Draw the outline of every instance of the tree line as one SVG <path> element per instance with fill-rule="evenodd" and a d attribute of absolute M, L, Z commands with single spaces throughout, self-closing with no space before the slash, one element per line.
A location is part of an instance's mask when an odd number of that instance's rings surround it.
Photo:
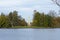
<path fill-rule="evenodd" d="M 33 20 L 32 25 L 33 26 L 44 27 L 48 27 L 53 28 L 58 27 L 56 28 L 60 27 L 60 16 L 58 16 L 56 12 L 53 10 L 49 11 L 49 13 L 48 14 L 37 12 L 39 11 L 34 10 Z"/>
<path fill-rule="evenodd" d="M 3 13 L 1 13 L 0 18 L 0 28 L 13 28 L 15 26 L 26 26 L 27 24 L 27 23 L 24 18 L 23 18 L 20 16 L 18 16 L 18 12 L 16 11 L 12 11 L 14 12 L 11 12 L 7 15 L 6 15 Z"/>
<path fill-rule="evenodd" d="M 60 16 L 58 16 L 56 12 L 54 10 L 52 11 L 51 9 L 51 12 L 50 10 L 48 14 L 44 13 L 45 12 L 41 13 L 37 11 L 35 9 L 34 12 L 33 19 L 30 25 L 30 27 L 34 27 L 32 26 L 37 27 L 42 27 L 55 28 L 56 26 L 56 28 L 60 27 Z M 17 11 L 12 11 L 14 12 L 11 12 L 7 15 L 6 15 L 3 13 L 1 13 L 0 18 L 0 28 L 14 28 L 16 26 L 17 29 L 17 26 L 23 26 L 21 27 L 26 26 L 28 26 L 28 24 L 25 20 L 21 15 L 19 16 Z"/>

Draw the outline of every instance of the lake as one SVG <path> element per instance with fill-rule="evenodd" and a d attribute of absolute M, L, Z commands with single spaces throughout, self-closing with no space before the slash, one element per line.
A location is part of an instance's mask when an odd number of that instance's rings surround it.
<path fill-rule="evenodd" d="M 60 29 L 56 28 L 57 29 L 35 29 L 30 28 L 26 29 L 0 29 L 0 40 L 60 40 Z"/>

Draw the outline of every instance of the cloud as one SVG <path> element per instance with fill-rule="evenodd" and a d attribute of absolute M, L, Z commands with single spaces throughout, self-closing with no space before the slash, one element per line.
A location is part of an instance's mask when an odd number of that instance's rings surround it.
<path fill-rule="evenodd" d="M 55 11 L 59 10 L 59 7 L 50 0 L 0 0 L 0 12 L 4 12 L 6 14 L 10 12 L 11 11 L 17 10 L 19 14 L 20 15 L 21 15 L 27 20 L 28 20 L 28 16 L 30 16 L 32 20 L 33 9 L 34 10 L 38 10 L 39 12 L 43 12 L 48 13 L 49 10 L 57 10 Z M 27 16 L 26 17 L 26 15 L 27 15 Z"/>
<path fill-rule="evenodd" d="M 14 0 L 8 0 L 6 1 L 0 1 L 0 6 L 3 7 L 9 7 L 17 5 L 22 3 L 22 2 Z"/>
<path fill-rule="evenodd" d="M 0 3 L 0 7 L 6 7 L 17 6 L 28 5 L 35 3 L 34 2 L 34 0 L 1 0 Z"/>

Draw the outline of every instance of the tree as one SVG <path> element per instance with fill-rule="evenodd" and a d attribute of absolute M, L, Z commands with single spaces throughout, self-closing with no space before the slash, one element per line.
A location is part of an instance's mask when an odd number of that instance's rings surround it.
<path fill-rule="evenodd" d="M 0 16 L 0 28 L 1 26 L 1 14 Z"/>
<path fill-rule="evenodd" d="M 52 1 L 60 7 L 60 5 L 59 0 L 52 0 Z"/>
<path fill-rule="evenodd" d="M 39 12 L 35 12 L 34 14 L 33 21 L 33 26 L 40 26 L 40 13 Z"/>
<path fill-rule="evenodd" d="M 32 24 L 35 26 L 43 26 L 44 28 L 44 16 L 45 18 L 44 13 L 40 13 L 35 10 L 34 11 L 33 22 Z"/>
<path fill-rule="evenodd" d="M 56 5 L 60 7 L 60 0 L 52 0 Z M 60 9 L 58 14 L 59 16 L 60 14 Z"/>
<path fill-rule="evenodd" d="M 11 11 L 8 16 L 9 21 L 12 27 L 13 27 L 13 13 Z"/>
<path fill-rule="evenodd" d="M 10 26 L 9 21 L 7 17 L 8 16 L 6 16 L 2 13 L 1 12 L 0 21 L 0 28 L 9 28 Z"/>
<path fill-rule="evenodd" d="M 54 20 L 56 16 L 56 12 L 52 10 L 48 12 L 50 13 L 46 14 L 48 15 L 48 26 L 50 27 L 54 27 Z"/>
<path fill-rule="evenodd" d="M 21 23 L 23 27 L 24 26 L 27 26 L 27 24 L 24 18 Z"/>
<path fill-rule="evenodd" d="M 55 27 L 60 27 L 60 17 L 56 17 L 58 18 L 55 18 Z"/>
<path fill-rule="evenodd" d="M 0 28 L 15 28 L 15 26 L 22 26 L 26 26 L 27 24 L 25 20 L 26 19 L 24 19 L 20 16 L 18 16 L 18 12 L 16 11 L 12 11 L 14 12 L 11 12 L 7 15 L 6 15 L 3 13 L 1 13 L 0 18 Z M 18 27 L 16 27 L 16 28 L 17 28 Z"/>
<path fill-rule="evenodd" d="M 17 11 L 13 11 L 13 15 L 12 13 L 13 17 L 12 16 L 13 24 L 15 26 L 17 26 L 18 16 L 17 12 L 18 13 Z"/>

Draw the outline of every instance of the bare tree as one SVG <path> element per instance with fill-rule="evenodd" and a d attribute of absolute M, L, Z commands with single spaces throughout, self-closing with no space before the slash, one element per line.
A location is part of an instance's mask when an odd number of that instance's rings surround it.
<path fill-rule="evenodd" d="M 60 7 L 60 0 L 51 0 L 56 4 L 58 4 L 56 5 Z M 59 14 L 57 15 L 60 15 L 60 11 L 59 9 Z"/>
<path fill-rule="evenodd" d="M 60 3 L 58 1 L 60 0 L 51 0 L 60 7 Z"/>

